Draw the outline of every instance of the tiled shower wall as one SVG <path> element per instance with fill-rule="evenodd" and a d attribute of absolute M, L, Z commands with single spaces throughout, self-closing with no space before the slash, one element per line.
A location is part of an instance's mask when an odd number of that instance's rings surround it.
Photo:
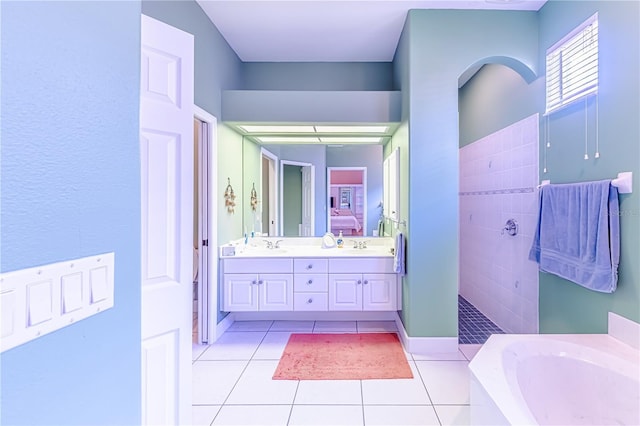
<path fill-rule="evenodd" d="M 538 152 L 538 140 L 539 118 L 536 114 L 461 148 L 459 153 L 460 165 L 460 284 L 459 293 L 507 333 L 538 333 L 538 273 L 537 264 L 528 260 L 528 253 L 531 246 L 537 218 Z M 518 235 L 511 236 L 503 230 L 508 219 L 514 219 L 518 225 Z"/>

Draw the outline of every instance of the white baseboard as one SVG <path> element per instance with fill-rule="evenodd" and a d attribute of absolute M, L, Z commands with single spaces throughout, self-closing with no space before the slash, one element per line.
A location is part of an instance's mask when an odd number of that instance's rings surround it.
<path fill-rule="evenodd" d="M 220 321 L 220 322 L 216 324 L 215 331 L 211 337 L 211 341 L 207 344 L 211 344 L 218 340 L 231 325 L 235 322 L 234 313 L 230 313 Z"/>
<path fill-rule="evenodd" d="M 395 318 L 401 341 L 406 351 L 410 353 L 422 354 L 435 353 L 449 353 L 458 351 L 458 337 L 413 337 L 408 335 L 405 329 L 401 319 L 398 313 L 396 313 Z"/>
<path fill-rule="evenodd" d="M 318 311 L 314 312 L 290 311 L 285 312 L 281 311 L 276 311 L 272 312 L 239 312 L 231 313 L 236 321 L 265 320 L 312 321 L 316 320 L 321 321 L 394 321 L 397 316 L 396 311 L 369 311 L 365 312 L 357 311 L 352 312 L 342 311 L 338 312 L 334 311 Z"/>

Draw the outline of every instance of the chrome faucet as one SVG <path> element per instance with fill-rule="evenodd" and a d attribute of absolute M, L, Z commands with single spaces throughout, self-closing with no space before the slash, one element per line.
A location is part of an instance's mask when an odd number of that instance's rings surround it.
<path fill-rule="evenodd" d="M 275 243 L 275 247 L 273 248 L 280 248 L 280 243 L 284 241 L 285 240 L 277 240 Z"/>
<path fill-rule="evenodd" d="M 274 248 L 273 243 L 272 241 L 268 240 L 263 240 L 266 244 L 267 249 L 272 249 Z"/>

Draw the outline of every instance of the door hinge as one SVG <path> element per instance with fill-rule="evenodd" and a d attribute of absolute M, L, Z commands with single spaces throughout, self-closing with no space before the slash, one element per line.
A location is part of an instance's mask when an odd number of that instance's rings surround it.
<path fill-rule="evenodd" d="M 204 240 L 202 240 L 202 246 L 207 246 L 208 248 L 208 239 Z"/>

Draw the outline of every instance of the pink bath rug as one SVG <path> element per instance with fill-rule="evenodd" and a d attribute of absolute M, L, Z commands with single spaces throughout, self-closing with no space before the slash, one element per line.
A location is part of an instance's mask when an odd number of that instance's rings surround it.
<path fill-rule="evenodd" d="M 288 342 L 274 375 L 272 379 L 287 380 L 351 380 L 374 379 L 391 379 L 414 378 L 398 336 L 394 333 L 336 334 L 319 334 L 292 334 Z"/>

